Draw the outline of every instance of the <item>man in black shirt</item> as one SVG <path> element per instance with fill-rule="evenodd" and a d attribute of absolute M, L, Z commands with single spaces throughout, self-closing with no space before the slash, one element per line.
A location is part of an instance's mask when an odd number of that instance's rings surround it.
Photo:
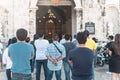
<path fill-rule="evenodd" d="M 113 37 L 114 38 L 111 34 L 108 38 L 109 42 L 107 43 L 105 47 L 107 48 L 107 50 L 110 48 L 113 41 Z"/>
<path fill-rule="evenodd" d="M 84 32 L 80 32 L 77 34 L 78 48 L 76 48 L 70 51 L 68 59 L 68 62 L 73 65 L 72 70 L 72 79 L 75 80 L 92 80 L 92 67 L 94 55 L 93 56 L 93 51 L 85 47 L 85 42 L 86 44 L 87 37 Z"/>
<path fill-rule="evenodd" d="M 64 42 L 63 45 L 65 48 L 66 52 L 66 56 L 63 60 L 64 69 L 65 73 L 65 80 L 70 80 L 70 73 L 71 65 L 69 64 L 67 59 L 69 54 L 69 51 L 75 48 L 77 46 L 70 41 L 71 37 L 69 34 L 65 34 L 65 38 L 64 36 L 65 40 L 65 44 Z"/>

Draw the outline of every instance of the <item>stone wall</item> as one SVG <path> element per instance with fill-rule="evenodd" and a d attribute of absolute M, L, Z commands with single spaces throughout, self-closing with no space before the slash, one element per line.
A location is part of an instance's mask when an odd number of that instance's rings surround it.
<path fill-rule="evenodd" d="M 85 23 L 88 22 L 94 22 L 95 24 L 95 35 L 91 35 L 91 37 L 96 37 L 100 39 L 100 40 L 104 40 L 109 34 L 113 34 L 113 35 L 119 32 L 120 30 L 120 26 L 119 28 L 120 22 L 119 18 L 120 13 L 119 6 L 119 0 L 115 0 L 115 2 L 112 2 L 112 0 L 106 0 L 105 5 L 105 6 L 103 4 L 96 2 L 98 1 L 92 0 L 94 1 L 90 0 L 88 3 L 87 0 L 83 1 L 83 4 L 80 3 L 80 0 L 74 0 L 75 5 L 76 4 L 75 8 L 73 8 L 72 13 L 72 32 L 73 33 L 72 35 L 78 32 L 78 31 L 82 31 L 80 29 L 80 25 L 82 22 L 83 26 L 83 31 L 85 28 Z M 8 9 L 7 19 L 9 19 L 5 21 L 8 21 L 8 25 L 7 25 L 5 30 L 3 31 L 5 36 L 3 37 L 8 38 L 15 36 L 15 33 L 18 28 L 24 28 L 28 30 L 30 38 L 31 37 L 36 33 L 36 13 L 37 7 L 36 5 L 38 0 L 5 0 L 7 2 L 6 9 L 7 11 Z M 105 7 L 105 12 L 106 14 L 105 16 L 101 16 L 101 13 L 104 7 Z M 82 20 L 80 13 L 81 15 L 81 10 L 83 10 L 83 20 L 81 23 L 81 18 Z M 108 27 L 112 24 L 113 27 L 110 29 L 111 33 L 109 31 Z M 0 33 L 0 37 L 1 36 L 4 34 Z M 89 4 L 89 6 L 86 5 Z M 2 30 L 1 27 L 0 30 Z M 7 30 L 7 34 L 6 32 Z"/>

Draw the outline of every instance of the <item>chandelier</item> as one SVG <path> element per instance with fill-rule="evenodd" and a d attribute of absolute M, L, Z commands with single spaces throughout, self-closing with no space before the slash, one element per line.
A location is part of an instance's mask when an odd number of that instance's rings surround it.
<path fill-rule="evenodd" d="M 51 3 L 56 4 L 57 4 L 61 1 L 59 0 L 51 0 Z"/>

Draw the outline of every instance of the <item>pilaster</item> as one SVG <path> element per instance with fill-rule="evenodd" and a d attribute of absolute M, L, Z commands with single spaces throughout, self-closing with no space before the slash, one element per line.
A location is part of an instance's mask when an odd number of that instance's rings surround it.
<path fill-rule="evenodd" d="M 76 15 L 76 28 L 77 26 L 76 30 L 77 28 L 76 32 L 78 32 L 82 30 L 81 26 L 82 24 L 82 7 L 75 7 Z"/>
<path fill-rule="evenodd" d="M 36 34 L 36 10 L 39 8 L 36 7 L 34 8 L 30 8 L 29 13 L 29 28 L 30 26 L 29 35 L 31 37 L 33 37 L 34 34 Z"/>

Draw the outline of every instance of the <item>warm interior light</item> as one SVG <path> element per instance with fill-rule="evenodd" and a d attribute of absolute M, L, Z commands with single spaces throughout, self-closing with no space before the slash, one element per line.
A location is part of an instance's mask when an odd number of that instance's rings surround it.
<path fill-rule="evenodd" d="M 56 4 L 57 4 L 61 1 L 59 0 L 51 0 L 51 3 Z"/>
<path fill-rule="evenodd" d="M 52 19 L 51 19 L 47 21 L 49 22 L 47 23 L 54 23 Z"/>

